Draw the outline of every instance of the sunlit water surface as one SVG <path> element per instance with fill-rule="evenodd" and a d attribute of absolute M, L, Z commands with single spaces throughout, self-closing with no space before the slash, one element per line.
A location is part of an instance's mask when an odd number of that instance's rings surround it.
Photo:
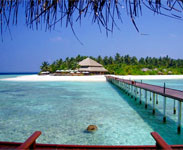
<path fill-rule="evenodd" d="M 173 99 L 167 99 L 167 123 L 162 123 L 163 115 L 163 98 L 159 95 L 159 103 L 156 107 L 156 115 L 152 115 L 152 102 L 148 96 L 148 109 L 144 109 L 144 102 L 141 106 L 138 100 L 131 99 L 117 88 L 113 85 L 107 82 L 22 82 L 0 81 L 0 141 L 10 141 L 23 142 L 35 131 L 42 131 L 42 135 L 36 140 L 41 143 L 65 144 L 108 145 L 154 145 L 155 143 L 149 132 L 156 131 L 170 144 L 183 144 L 183 134 L 178 135 L 176 132 L 177 130 L 177 115 L 173 114 Z M 155 80 L 151 81 L 144 81 L 145 82 L 162 86 L 165 81 L 168 87 L 170 87 L 182 90 L 183 88 L 183 80 L 171 80 L 159 81 Z M 86 132 L 86 127 L 91 124 L 98 125 L 98 130 L 93 133 Z M 0 76 L 0 78 L 4 78 L 8 76 Z"/>

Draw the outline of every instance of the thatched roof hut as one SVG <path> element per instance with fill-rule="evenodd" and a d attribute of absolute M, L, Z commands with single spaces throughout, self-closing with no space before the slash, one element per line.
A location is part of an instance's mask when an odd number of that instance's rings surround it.
<path fill-rule="evenodd" d="M 172 71 L 168 71 L 168 75 L 171 75 L 172 73 Z"/>
<path fill-rule="evenodd" d="M 90 58 L 87 58 L 85 59 L 80 62 L 79 63 L 80 66 L 79 71 L 82 72 L 87 72 L 95 74 L 103 74 L 109 71 L 105 69 L 102 65 L 95 61 Z"/>
<path fill-rule="evenodd" d="M 158 74 L 159 75 L 163 75 L 163 72 L 159 71 Z"/>
<path fill-rule="evenodd" d="M 142 68 L 141 71 L 145 72 L 149 71 L 153 71 L 151 69 L 147 68 Z"/>

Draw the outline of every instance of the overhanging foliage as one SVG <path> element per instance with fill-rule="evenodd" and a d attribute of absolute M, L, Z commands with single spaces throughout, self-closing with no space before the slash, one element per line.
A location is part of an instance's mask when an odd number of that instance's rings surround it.
<path fill-rule="evenodd" d="M 112 32 L 115 26 L 117 27 L 115 20 L 117 19 L 122 20 L 121 16 L 123 13 L 127 13 L 131 19 L 132 22 L 137 30 L 138 32 L 138 29 L 135 23 L 135 17 L 139 16 L 143 13 L 142 11 L 142 7 L 146 7 L 154 13 L 155 13 L 178 19 L 182 18 L 181 13 L 183 9 L 183 0 L 1 0 L 0 5 L 0 23 L 1 35 L 5 29 L 11 30 L 9 28 L 9 24 L 17 24 L 18 20 L 19 10 L 22 6 L 25 10 L 25 17 L 26 25 L 31 28 L 35 27 L 38 28 L 44 24 L 46 30 L 50 30 L 54 29 L 56 24 L 60 22 L 61 26 L 64 22 L 66 26 L 70 26 L 74 33 L 73 26 L 74 22 L 80 21 L 87 16 L 92 16 L 92 22 L 98 24 L 100 28 L 101 26 L 105 28 L 107 34 L 109 30 Z"/>

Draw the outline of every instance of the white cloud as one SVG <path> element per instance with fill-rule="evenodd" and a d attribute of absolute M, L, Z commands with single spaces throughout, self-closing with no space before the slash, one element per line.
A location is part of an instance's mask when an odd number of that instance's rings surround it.
<path fill-rule="evenodd" d="M 62 41 L 62 37 L 58 36 L 59 37 L 54 37 L 50 38 L 50 41 L 54 42 L 58 42 Z"/>
<path fill-rule="evenodd" d="M 176 38 L 178 36 L 172 33 L 168 35 L 172 38 Z"/>

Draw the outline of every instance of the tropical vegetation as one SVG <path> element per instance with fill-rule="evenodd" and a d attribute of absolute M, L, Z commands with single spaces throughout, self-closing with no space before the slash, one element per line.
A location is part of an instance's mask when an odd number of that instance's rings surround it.
<path fill-rule="evenodd" d="M 175 59 L 171 58 L 168 56 L 156 58 L 154 57 L 149 57 L 143 58 L 142 56 L 139 60 L 138 58 L 134 56 L 132 57 L 128 55 L 122 56 L 118 53 L 113 57 L 111 56 L 100 57 L 102 56 L 94 57 L 90 56 L 90 58 L 96 61 L 101 64 L 108 70 L 110 74 L 123 75 L 146 75 L 167 74 L 183 74 L 183 59 Z M 41 71 L 50 71 L 48 72 L 53 73 L 59 70 L 74 70 L 78 68 L 80 68 L 79 67 L 78 63 L 84 59 L 88 57 L 86 56 L 81 56 L 79 55 L 74 58 L 75 57 L 67 57 L 64 61 L 63 59 L 59 59 L 55 61 L 50 64 L 48 62 L 44 61 L 40 67 Z"/>

